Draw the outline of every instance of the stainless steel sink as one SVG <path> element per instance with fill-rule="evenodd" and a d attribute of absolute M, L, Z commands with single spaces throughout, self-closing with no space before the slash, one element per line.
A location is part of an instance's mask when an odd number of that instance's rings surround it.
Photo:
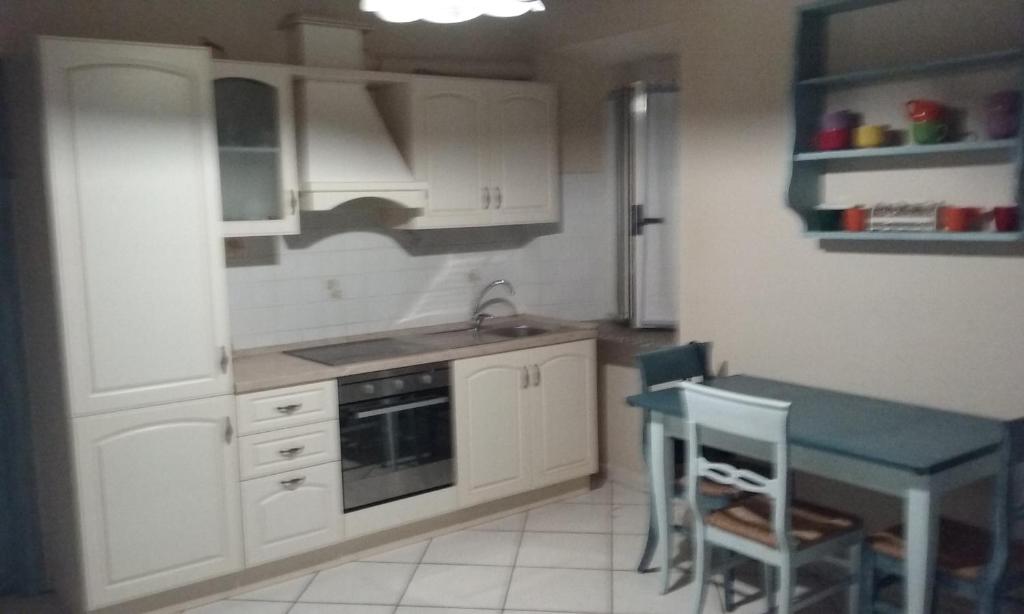
<path fill-rule="evenodd" d="M 528 324 L 520 324 L 518 325 L 501 327 L 497 328 L 484 328 L 482 332 L 488 335 L 509 338 L 521 338 L 530 337 L 550 332 L 549 329 L 539 327 Z"/>

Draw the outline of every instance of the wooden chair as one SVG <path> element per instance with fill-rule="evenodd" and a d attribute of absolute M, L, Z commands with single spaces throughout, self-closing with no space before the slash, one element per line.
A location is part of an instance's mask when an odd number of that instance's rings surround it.
<path fill-rule="evenodd" d="M 686 380 L 702 380 L 711 376 L 708 364 L 709 343 L 691 342 L 683 345 L 650 352 L 636 356 L 643 392 L 660 390 L 673 387 Z M 649 522 L 646 542 L 638 566 L 639 574 L 649 571 L 657 545 L 658 537 L 662 532 L 668 536 L 672 530 L 687 531 L 687 527 L 658 526 L 655 511 L 655 504 L 652 499 L 649 508 Z M 710 507 L 723 507 L 743 493 L 737 489 L 703 479 L 700 485 Z M 667 592 L 670 577 L 668 568 L 672 557 L 672 552 L 665 552 L 663 556 L 662 570 L 662 592 Z M 673 494 L 673 499 L 685 501 L 685 482 L 672 482 L 665 491 Z M 733 603 L 731 576 L 726 583 L 726 609 L 731 611 Z M 643 445 L 645 455 L 649 446 Z M 651 458 L 644 458 L 647 463 L 651 462 Z M 654 492 L 653 485 L 649 491 Z"/>
<path fill-rule="evenodd" d="M 1024 503 L 1013 503 L 1009 469 L 1000 479 L 1005 481 L 1002 489 L 997 489 L 993 512 L 992 531 L 945 518 L 940 520 L 936 567 L 936 591 L 945 591 L 974 602 L 979 613 L 992 614 L 999 611 L 1000 601 L 1016 604 L 1017 608 L 1010 611 L 1024 611 L 1024 541 L 1013 542 L 1013 528 L 1024 526 Z M 864 558 L 862 611 L 866 613 L 899 611 L 899 608 L 878 599 L 879 590 L 902 579 L 906 548 L 902 524 L 868 536 Z M 1020 462 L 1024 451 L 1007 449 L 1007 467 L 1012 460 Z"/>
<path fill-rule="evenodd" d="M 685 381 L 681 385 L 687 413 L 688 431 L 689 500 L 695 516 L 693 533 L 695 591 L 693 613 L 700 614 L 705 600 L 711 548 L 719 547 L 765 563 L 766 578 L 772 576 L 770 569 L 778 569 L 778 612 L 785 614 L 817 602 L 842 590 L 848 590 L 851 613 L 858 611 L 860 561 L 863 532 L 858 518 L 826 508 L 790 501 L 787 427 L 789 403 L 733 393 Z M 847 554 L 849 574 L 840 582 L 796 601 L 794 597 L 796 570 L 811 562 L 824 560 L 838 553 Z M 705 445 L 741 452 L 760 447 L 771 460 L 773 478 L 723 462 L 710 462 L 702 452 Z M 703 478 L 735 487 L 754 496 L 742 498 L 721 509 L 708 509 L 696 482 Z M 777 597 L 769 590 L 769 602 Z"/>

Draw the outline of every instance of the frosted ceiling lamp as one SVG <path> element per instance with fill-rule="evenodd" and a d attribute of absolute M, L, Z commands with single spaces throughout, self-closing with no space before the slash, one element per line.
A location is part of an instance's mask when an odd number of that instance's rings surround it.
<path fill-rule="evenodd" d="M 360 9 L 366 12 L 372 12 L 385 21 L 401 23 L 423 20 L 435 23 L 454 23 L 467 21 L 483 15 L 498 17 L 515 17 L 534 11 L 542 11 L 546 8 L 541 0 L 361 0 Z"/>

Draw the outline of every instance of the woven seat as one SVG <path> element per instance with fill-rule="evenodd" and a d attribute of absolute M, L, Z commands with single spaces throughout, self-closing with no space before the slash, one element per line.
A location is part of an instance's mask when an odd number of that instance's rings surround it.
<path fill-rule="evenodd" d="M 991 536 L 988 531 L 949 519 L 942 519 L 940 523 L 937 559 L 937 566 L 943 572 L 960 579 L 968 581 L 975 581 L 981 576 L 991 555 Z M 868 543 L 875 552 L 900 560 L 905 558 L 906 547 L 903 525 L 897 525 L 869 536 Z M 1024 567 L 1024 543 L 1016 542 L 1011 548 L 1007 565 L 1012 568 Z"/>
<path fill-rule="evenodd" d="M 706 517 L 707 524 L 760 543 L 773 548 L 777 547 L 775 535 L 772 526 L 772 501 L 766 497 L 759 495 L 740 500 L 722 509 L 709 513 Z M 861 526 L 860 521 L 852 516 L 820 506 L 795 501 L 790 505 L 791 521 L 791 529 L 790 534 L 797 549 L 803 549 L 844 534 L 860 530 Z"/>

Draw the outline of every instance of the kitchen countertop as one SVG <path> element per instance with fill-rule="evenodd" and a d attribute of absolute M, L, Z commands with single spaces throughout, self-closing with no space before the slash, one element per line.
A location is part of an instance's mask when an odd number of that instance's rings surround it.
<path fill-rule="evenodd" d="M 390 331 L 372 334 L 320 340 L 286 345 L 240 350 L 234 353 L 234 371 L 235 393 L 241 394 L 328 380 L 340 377 L 422 364 L 454 360 L 597 338 L 598 324 L 572 321 L 529 315 L 490 319 L 483 326 L 484 331 L 514 324 L 526 324 L 546 328 L 551 331 L 532 336 L 482 343 L 473 341 L 471 332 L 456 332 L 468 326 L 465 322 Z M 285 354 L 286 351 L 344 343 L 366 341 L 385 338 L 414 339 L 418 347 L 414 350 L 387 358 L 355 362 L 334 366 L 326 365 Z M 437 335 L 449 331 L 449 335 Z"/>
<path fill-rule="evenodd" d="M 631 328 L 619 321 L 604 320 L 593 322 L 597 326 L 599 362 L 606 364 L 613 364 L 630 367 L 636 367 L 635 356 L 647 352 L 671 346 L 676 344 L 676 331 L 668 329 L 639 329 Z"/>

